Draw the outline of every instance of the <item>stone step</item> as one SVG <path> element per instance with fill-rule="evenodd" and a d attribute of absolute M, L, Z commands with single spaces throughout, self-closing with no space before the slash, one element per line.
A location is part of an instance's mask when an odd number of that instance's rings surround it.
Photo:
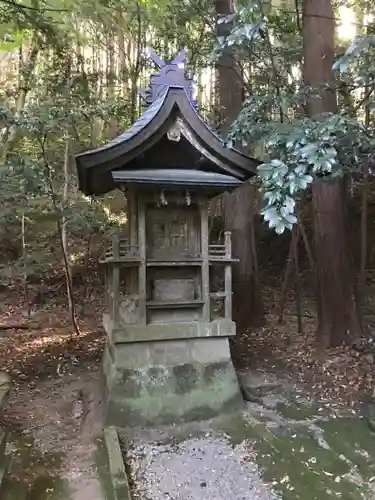
<path fill-rule="evenodd" d="M 9 465 L 10 457 L 5 455 L 6 435 L 5 431 L 0 428 L 0 498 L 1 498 L 5 476 Z"/>
<path fill-rule="evenodd" d="M 6 434 L 4 430 L 0 427 L 0 460 L 3 455 L 5 451 L 6 439 Z"/>
<path fill-rule="evenodd" d="M 4 372 L 0 372 L 0 417 L 3 416 L 5 406 L 7 402 L 10 390 L 10 377 L 6 374 Z"/>
<path fill-rule="evenodd" d="M 244 396 L 247 395 L 246 399 L 252 401 L 251 397 L 257 398 L 261 398 L 266 395 L 270 393 L 281 389 L 282 387 L 281 381 L 275 377 L 269 374 L 262 373 L 257 371 L 248 371 L 244 373 L 238 373 L 238 379 L 241 390 Z"/>
<path fill-rule="evenodd" d="M 3 486 L 4 479 L 9 465 L 9 457 L 5 455 L 6 437 L 6 431 L 0 427 L 0 498 L 1 498 Z M 0 417 L 4 416 L 3 415 L 8 398 L 10 389 L 10 379 L 8 375 L 0 371 Z"/>
<path fill-rule="evenodd" d="M 4 457 L 0 458 L 0 499 L 1 497 L 2 491 L 4 488 L 4 482 L 7 471 L 9 465 L 10 459 L 10 457 L 6 456 L 2 456 Z"/>

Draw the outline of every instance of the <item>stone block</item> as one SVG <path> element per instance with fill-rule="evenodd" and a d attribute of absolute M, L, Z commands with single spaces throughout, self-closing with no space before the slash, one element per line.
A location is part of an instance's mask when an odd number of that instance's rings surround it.
<path fill-rule="evenodd" d="M 216 378 L 224 377 L 225 376 L 233 371 L 233 367 L 231 361 L 229 360 L 227 361 L 222 361 L 211 363 L 206 366 L 204 371 L 204 375 L 205 381 L 209 384 L 213 383 Z"/>
<path fill-rule="evenodd" d="M 173 393 L 174 387 L 174 379 L 170 367 L 161 365 L 160 365 L 150 367 L 144 375 L 143 384 L 143 391 L 148 395 L 153 396 L 163 396 L 167 393 Z"/>
<path fill-rule="evenodd" d="M 116 428 L 112 427 L 108 427 L 104 429 L 104 437 L 105 449 L 107 453 L 106 461 L 108 462 L 110 481 L 112 488 L 112 493 L 111 498 L 113 495 L 114 500 L 131 500 L 132 496 L 124 462 L 120 444 Z"/>
<path fill-rule="evenodd" d="M 7 402 L 11 385 L 11 380 L 9 376 L 4 372 L 0 372 L 0 417 L 2 416 Z M 5 456 L 6 436 L 6 431 L 0 427 L 0 491 L 2 488 L 3 479 L 6 473 L 9 461 L 8 457 Z M 1 424 L 1 417 L 0 422 Z"/>
<path fill-rule="evenodd" d="M 0 372 L 0 418 L 3 414 L 4 409 L 7 402 L 11 385 L 11 380 L 9 376 L 5 373 L 4 372 Z"/>
<path fill-rule="evenodd" d="M 265 374 L 258 371 L 253 371 L 253 370 L 245 373 L 241 373 L 238 375 L 239 383 L 251 396 L 257 397 L 261 397 L 280 388 L 281 384 L 280 380 L 274 376 L 269 374 Z"/>
<path fill-rule="evenodd" d="M 193 339 L 190 344 L 191 354 L 191 359 L 196 362 L 203 364 L 214 363 L 223 360 L 227 361 L 231 359 L 230 354 L 229 343 L 227 338 L 215 338 L 214 342 L 213 339 L 209 338 L 202 338 L 198 339 Z"/>
<path fill-rule="evenodd" d="M 188 363 L 192 358 L 190 353 L 191 339 L 187 339 L 184 340 L 157 341 L 150 343 L 151 355 L 153 363 L 166 365 L 171 366 L 183 364 L 187 361 Z"/>
<path fill-rule="evenodd" d="M 120 372 L 122 380 L 122 393 L 124 397 L 128 397 L 132 398 L 137 397 L 140 395 L 142 388 L 141 380 L 139 370 L 123 369 Z"/>
<path fill-rule="evenodd" d="M 3 372 L 0 372 L 0 387 L 9 387 L 11 382 L 10 376 Z"/>
<path fill-rule="evenodd" d="M 187 393 L 191 391 L 196 387 L 199 382 L 199 378 L 200 374 L 196 367 L 190 363 L 184 363 L 186 364 L 176 366 L 172 369 L 175 377 L 175 392 L 182 395 Z"/>
<path fill-rule="evenodd" d="M 0 459 L 2 458 L 5 453 L 6 439 L 6 432 L 0 426 Z"/>
<path fill-rule="evenodd" d="M 131 369 L 146 368 L 153 364 L 153 360 L 152 343 L 133 343 L 131 344 L 121 344 L 114 346 L 114 362 L 116 366 L 125 367 Z"/>
<path fill-rule="evenodd" d="M 138 342 L 174 340 L 219 337 L 225 338 L 235 335 L 235 322 L 222 319 L 210 322 L 188 321 L 168 323 L 159 323 L 160 317 L 157 323 L 145 325 L 126 325 L 114 326 L 108 315 L 103 315 L 103 325 L 112 344 L 133 343 Z"/>
<path fill-rule="evenodd" d="M 232 412 L 242 407 L 243 403 L 236 374 L 230 356 L 228 338 L 210 337 L 208 338 L 190 338 L 183 340 L 160 341 L 119 344 L 112 344 L 112 348 L 105 350 L 103 362 L 107 397 L 106 408 L 106 424 L 125 427 L 162 425 L 208 419 L 226 412 Z"/>
<path fill-rule="evenodd" d="M 235 393 L 233 397 L 229 399 L 223 404 L 222 411 L 223 414 L 230 414 L 234 412 L 236 410 L 243 410 L 244 408 L 244 401 L 242 395 L 239 393 Z"/>

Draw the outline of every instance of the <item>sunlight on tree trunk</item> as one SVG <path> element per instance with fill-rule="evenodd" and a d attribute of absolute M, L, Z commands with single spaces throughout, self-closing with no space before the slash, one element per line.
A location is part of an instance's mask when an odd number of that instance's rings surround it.
<path fill-rule="evenodd" d="M 356 297 L 355 279 L 351 254 L 347 239 L 347 224 L 345 202 L 345 184 L 343 179 L 338 177 L 328 180 L 322 179 L 313 184 L 312 192 L 313 196 L 315 243 L 318 287 L 318 325 L 317 336 L 323 345 L 336 346 L 344 342 L 351 343 L 357 339 L 361 331 L 359 313 Z M 337 112 L 336 93 L 326 87 L 335 80 L 332 68 L 334 61 L 334 15 L 331 0 L 304 0 L 303 17 L 303 41 L 304 65 L 303 69 L 305 84 L 320 88 L 320 96 L 308 100 L 308 112 L 310 117 L 326 112 Z"/>
<path fill-rule="evenodd" d="M 19 83 L 18 96 L 16 108 L 16 116 L 20 116 L 25 107 L 27 95 L 30 89 L 30 83 L 36 67 L 40 46 L 39 35 L 35 32 L 33 32 L 30 42 L 30 46 L 27 51 L 25 61 L 21 53 L 19 60 L 20 64 L 19 71 Z M 5 132 L 2 138 L 2 161 L 5 163 L 9 154 L 12 150 L 16 142 L 17 138 L 18 127 L 15 125 L 11 125 Z"/>
<path fill-rule="evenodd" d="M 69 197 L 69 174 L 70 152 L 70 139 L 68 135 L 66 138 L 64 154 L 64 175 L 63 198 L 63 208 L 68 207 Z M 68 236 L 67 229 L 67 219 L 65 215 L 63 215 L 62 220 L 62 237 L 63 249 L 67 256 L 69 261 Z"/>

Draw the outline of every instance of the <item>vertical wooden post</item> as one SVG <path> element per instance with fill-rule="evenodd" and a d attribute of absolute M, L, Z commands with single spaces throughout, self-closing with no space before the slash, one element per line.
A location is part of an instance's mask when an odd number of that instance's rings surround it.
<path fill-rule="evenodd" d="M 120 279 L 120 275 L 119 262 L 112 264 L 112 288 L 111 292 L 112 300 L 112 314 L 113 324 L 115 327 L 118 323 L 119 315 L 119 309 Z M 113 256 L 115 260 L 119 261 L 119 236 L 117 233 L 112 236 L 112 244 Z"/>
<path fill-rule="evenodd" d="M 137 199 L 136 194 L 132 191 L 128 191 L 126 195 L 127 197 L 128 216 L 129 232 L 129 245 L 136 245 L 138 240 L 137 233 L 138 233 L 137 226 Z"/>
<path fill-rule="evenodd" d="M 146 225 L 145 202 L 142 196 L 138 196 L 138 237 L 139 255 L 140 261 L 138 275 L 138 292 L 139 314 L 139 325 L 146 325 L 147 321 L 146 308 L 146 297 L 147 293 L 146 282 Z"/>
<path fill-rule="evenodd" d="M 201 224 L 201 249 L 202 265 L 201 270 L 202 292 L 202 299 L 204 302 L 202 312 L 202 321 L 210 321 L 210 301 L 209 278 L 209 234 L 208 211 L 208 199 L 201 199 L 199 204 L 200 208 Z"/>
<path fill-rule="evenodd" d="M 113 312 L 113 285 L 112 287 L 113 279 L 113 270 L 111 265 L 107 264 L 106 265 L 106 270 L 107 286 L 106 290 L 107 300 L 107 311 L 106 311 L 110 316 L 112 321 L 114 319 L 112 318 Z"/>
<path fill-rule="evenodd" d="M 128 210 L 129 237 L 129 245 L 132 247 L 138 245 L 138 237 L 137 214 L 138 209 L 137 202 L 137 196 L 135 192 L 131 191 L 127 192 Z M 128 268 L 129 276 L 129 294 L 137 294 L 138 281 L 136 269 L 132 267 Z"/>
<path fill-rule="evenodd" d="M 105 304 L 105 312 L 108 313 L 108 309 L 110 304 L 110 300 L 109 279 L 109 273 L 108 264 L 106 264 L 104 270 L 104 285 L 105 295 L 104 299 L 105 301 L 104 306 Z"/>
<path fill-rule="evenodd" d="M 232 319 L 232 274 L 231 263 L 227 262 L 225 266 L 224 274 L 225 292 L 225 319 L 230 320 Z M 231 239 L 231 232 L 226 230 L 224 234 L 225 242 L 225 258 L 229 260 L 232 256 Z"/>

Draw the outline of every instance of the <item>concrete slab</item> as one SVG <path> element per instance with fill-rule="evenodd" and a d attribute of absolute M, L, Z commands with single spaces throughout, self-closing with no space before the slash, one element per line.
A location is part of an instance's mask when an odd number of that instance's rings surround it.
<path fill-rule="evenodd" d="M 249 458 L 249 447 L 252 443 L 244 442 L 234 443 L 229 435 L 219 427 L 229 425 L 245 425 L 238 417 L 234 420 L 220 420 L 192 426 L 167 427 L 158 430 L 140 431 L 130 436 L 120 432 L 123 442 L 128 446 L 126 458 L 134 487 L 134 498 L 142 500 L 228 500 L 275 500 L 280 498 L 262 478 L 260 470 L 255 461 Z"/>
<path fill-rule="evenodd" d="M 111 481 L 112 491 L 114 500 L 131 500 L 131 493 L 120 445 L 117 430 L 114 426 L 104 428 L 104 438 L 105 448 L 108 458 L 110 481 Z"/>

